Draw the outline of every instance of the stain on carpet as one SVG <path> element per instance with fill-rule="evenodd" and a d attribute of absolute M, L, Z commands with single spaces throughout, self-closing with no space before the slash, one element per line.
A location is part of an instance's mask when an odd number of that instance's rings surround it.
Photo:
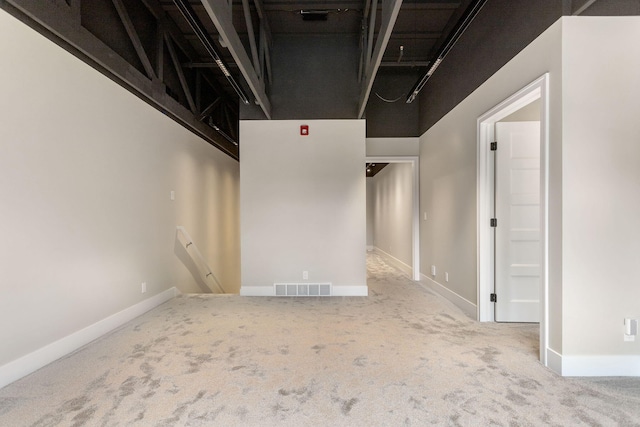
<path fill-rule="evenodd" d="M 316 354 L 319 354 L 322 350 L 326 348 L 326 346 L 324 345 L 318 344 L 310 348 L 316 351 Z"/>

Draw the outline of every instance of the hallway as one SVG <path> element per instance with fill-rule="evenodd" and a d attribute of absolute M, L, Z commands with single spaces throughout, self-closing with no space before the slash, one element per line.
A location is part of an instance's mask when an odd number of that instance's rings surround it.
<path fill-rule="evenodd" d="M 220 426 L 383 425 L 599 425 L 640 426 L 640 378 L 562 379 L 538 363 L 538 325 L 502 324 L 478 324 L 389 265 L 372 253 L 368 257 L 368 297 L 296 298 L 182 295 L 136 319 L 116 331 L 33 374 L 0 390 L 0 426 L 104 426 L 127 425 L 156 426 Z"/>

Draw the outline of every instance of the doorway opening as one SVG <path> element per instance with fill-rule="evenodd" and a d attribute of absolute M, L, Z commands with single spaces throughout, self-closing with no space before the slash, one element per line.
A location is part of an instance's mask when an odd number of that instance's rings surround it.
<path fill-rule="evenodd" d="M 412 186 L 411 191 L 412 195 L 411 200 L 411 272 L 412 281 L 420 281 L 419 225 L 419 164 L 417 156 L 388 157 L 380 156 L 370 156 L 366 157 L 366 164 L 381 164 L 385 163 L 394 164 L 407 164 L 411 165 L 412 172 L 411 176 Z"/>
<path fill-rule="evenodd" d="M 496 242 L 494 230 L 494 188 L 495 183 L 494 170 L 494 153 L 491 149 L 491 143 L 495 141 L 496 123 L 538 100 L 540 105 L 539 186 L 539 256 L 539 308 L 540 334 L 540 361 L 547 366 L 546 351 L 548 344 L 548 226 L 548 129 L 549 125 L 548 112 L 548 95 L 549 75 L 545 74 L 479 117 L 477 123 L 478 140 L 477 165 L 477 202 L 478 258 L 477 262 L 478 292 L 478 321 L 491 322 L 496 321 L 494 308 L 496 296 L 494 285 L 496 259 L 495 252 Z"/>

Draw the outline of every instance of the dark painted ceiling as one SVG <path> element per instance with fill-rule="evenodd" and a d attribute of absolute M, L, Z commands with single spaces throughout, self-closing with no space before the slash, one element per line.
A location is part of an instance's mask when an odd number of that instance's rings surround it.
<path fill-rule="evenodd" d="M 357 72 L 361 86 L 357 117 L 364 117 L 368 100 L 372 95 L 387 103 L 400 100 L 397 95 L 390 100 L 385 90 L 381 96 L 373 87 L 378 72 L 383 72 L 387 82 L 396 74 L 406 81 L 407 70 L 411 70 L 415 80 L 427 70 L 470 4 L 480 2 L 468 0 L 214 0 L 158 0 L 167 15 L 178 27 L 198 55 L 198 59 L 183 65 L 198 68 L 214 75 L 228 97 L 235 99 L 246 97 L 249 105 L 258 105 L 266 118 L 273 118 L 270 91 L 273 77 L 270 52 L 274 40 L 299 36 L 342 35 L 347 40 L 359 39 L 359 66 Z M 239 97 L 229 82 L 212 62 L 212 58 L 195 32 L 180 3 L 186 3 L 209 36 L 214 49 L 243 90 Z M 400 104 L 404 103 L 413 83 L 406 84 Z M 237 126 L 226 131 L 233 139 L 237 140 Z M 238 38 L 238 44 L 228 39 Z"/>
<path fill-rule="evenodd" d="M 275 38 L 302 35 L 343 34 L 360 41 L 359 78 L 362 85 L 358 117 L 363 117 L 374 81 L 379 69 L 384 69 L 385 76 L 408 69 L 425 68 L 472 0 L 139 0 L 50 0 L 43 2 L 28 0 L 2 0 L 0 7 L 33 27 L 233 157 L 238 158 L 238 129 L 240 104 L 257 105 L 271 119 L 269 95 L 272 75 L 270 52 Z"/>
<path fill-rule="evenodd" d="M 360 95 L 357 117 L 363 117 L 366 109 L 368 122 L 379 122 L 382 129 L 402 117 L 414 117 L 416 111 L 403 109 L 403 98 L 418 92 L 425 77 L 451 45 L 451 38 L 469 16 L 468 12 L 483 5 L 481 0 L 55 0 L 0 0 L 0 7 L 37 30 L 232 157 L 239 158 L 238 127 L 241 104 L 259 108 L 270 119 L 270 88 L 273 80 L 270 54 L 274 39 L 310 35 L 346 35 L 352 40 L 359 40 L 358 78 Z M 559 0 L 548 4 L 562 7 L 563 13 L 580 14 L 638 14 L 638 1 Z M 496 16 L 509 13 L 508 3 L 496 1 L 492 13 Z M 409 83 L 416 77 L 416 84 L 410 91 L 384 90 Z M 379 106 L 390 100 L 397 101 L 390 110 Z M 500 17 L 491 21 L 498 25 Z"/>
<path fill-rule="evenodd" d="M 231 16 L 206 8 L 207 1 L 187 0 L 215 44 L 217 50 L 234 74 L 239 75 L 237 64 L 219 29 L 212 21 L 212 15 L 217 15 L 218 20 L 229 22 L 238 35 L 248 58 L 252 59 L 250 36 L 248 31 L 247 16 L 251 21 L 256 48 L 260 56 L 260 34 L 262 27 L 267 29 L 267 39 L 272 41 L 274 36 L 318 35 L 327 34 L 350 34 L 361 38 L 360 46 L 363 52 L 363 63 L 374 54 L 373 49 L 384 29 L 387 4 L 397 3 L 401 7 L 392 25 L 393 29 L 383 52 L 380 67 L 387 68 L 426 67 L 462 15 L 471 0 L 295 0 L 208 0 L 211 4 L 231 2 Z M 212 60 L 187 22 L 174 0 L 158 0 L 160 4 L 172 21 L 176 23 L 199 56 L 197 66 L 203 67 Z M 232 98 L 234 92 L 218 72 L 218 80 Z M 369 36 L 372 17 L 374 22 L 372 42 L 369 49 L 366 40 Z M 320 20 L 304 19 L 310 16 L 325 18 Z M 269 78 L 267 69 L 265 79 Z"/>
<path fill-rule="evenodd" d="M 366 163 L 365 169 L 366 171 L 366 176 L 367 178 L 371 178 L 373 177 L 388 165 L 388 163 Z"/>
<path fill-rule="evenodd" d="M 404 46 L 404 53 L 401 58 L 401 65 L 409 65 L 413 62 L 426 62 L 434 48 L 453 24 L 452 18 L 458 18 L 469 0 L 404 0 L 402 4 L 388 47 L 385 52 L 384 61 L 395 65 L 399 58 L 400 46 Z M 330 0 L 326 1 L 308 0 L 304 1 L 276 0 L 261 0 L 272 34 L 325 34 L 348 33 L 360 34 L 367 22 L 363 22 L 366 5 L 372 0 Z M 161 0 L 160 4 L 170 17 L 183 31 L 189 40 L 197 40 L 172 0 Z M 248 51 L 247 29 L 242 0 L 234 0 L 232 6 L 232 24 L 241 35 Z M 216 41 L 219 34 L 201 2 L 190 0 L 189 2 Z M 326 21 L 303 20 L 303 11 L 327 11 Z M 380 27 L 382 1 L 378 1 L 376 9 L 376 34 Z M 249 4 L 255 27 L 260 20 L 256 12 L 255 3 L 251 0 Z M 207 56 L 199 43 L 193 43 L 203 57 Z M 228 54 L 226 59 L 232 58 Z"/>

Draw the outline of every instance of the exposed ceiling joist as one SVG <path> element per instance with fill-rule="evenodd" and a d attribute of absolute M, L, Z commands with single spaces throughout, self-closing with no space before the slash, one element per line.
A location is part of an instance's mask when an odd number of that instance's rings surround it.
<path fill-rule="evenodd" d="M 181 51 L 185 53 L 191 58 L 195 58 L 196 54 L 194 49 L 187 39 L 177 26 L 175 22 L 168 18 L 165 12 L 158 2 L 157 0 L 141 0 L 142 2 L 158 21 L 163 31 L 169 34 Z"/>
<path fill-rule="evenodd" d="M 261 108 L 268 119 L 271 119 L 271 107 L 270 102 L 266 94 L 264 81 L 260 79 L 257 72 L 253 66 L 251 61 L 233 24 L 231 17 L 230 5 L 225 2 L 218 0 L 201 0 L 204 7 L 219 33 L 226 43 L 229 50 L 251 90 L 258 104 Z"/>
<path fill-rule="evenodd" d="M 138 34 L 122 0 L 112 0 L 114 6 L 128 35 L 141 62 L 147 74 L 150 79 L 157 79 L 155 71 L 143 46 Z"/>
<path fill-rule="evenodd" d="M 487 0 L 472 0 L 466 8 L 464 13 L 446 39 L 443 44 L 439 47 L 434 60 L 430 62 L 430 68 L 420 78 L 414 85 L 406 99 L 406 103 L 413 102 L 426 83 L 444 59 L 450 50 L 465 31 L 482 8 Z"/>
<path fill-rule="evenodd" d="M 402 5 L 402 0 L 382 0 L 382 20 L 379 32 L 377 38 L 375 48 L 368 64 L 365 70 L 365 77 L 363 87 L 360 98 L 358 112 L 358 118 L 362 118 L 364 113 L 371 90 L 389 40 L 391 36 L 398 14 Z M 367 43 L 371 43 L 370 39 Z"/>
<path fill-rule="evenodd" d="M 253 21 L 251 15 L 251 10 L 249 4 L 249 0 L 242 0 L 243 7 L 247 30 L 250 46 L 251 54 L 253 61 L 254 69 L 259 78 L 262 78 L 260 62 L 256 40 L 254 32 Z"/>
<path fill-rule="evenodd" d="M 268 19 L 267 19 L 262 0 L 254 0 L 255 7 L 260 20 L 260 53 L 261 57 L 260 61 L 261 65 L 266 68 L 266 73 L 269 83 L 272 84 L 272 79 L 271 58 L 270 51 L 272 43 L 272 34 Z M 264 79 L 265 74 L 264 69 L 261 73 L 262 78 Z"/>
<path fill-rule="evenodd" d="M 572 1 L 572 8 L 573 10 L 572 15 L 577 16 L 581 14 L 594 4 L 598 0 L 581 0 L 575 1 L 576 0 Z"/>
<path fill-rule="evenodd" d="M 177 75 L 185 96 L 189 105 L 189 107 L 194 114 L 197 114 L 197 108 L 192 95 L 186 78 L 182 69 L 181 64 L 179 60 L 178 55 L 173 45 L 172 41 L 169 37 L 165 35 L 165 40 L 166 46 L 170 56 L 175 68 Z"/>
<path fill-rule="evenodd" d="M 236 147 L 231 147 L 229 142 L 210 127 L 196 118 L 195 114 L 168 93 L 169 88 L 164 81 L 159 80 L 163 73 L 155 72 L 155 79 L 146 74 L 145 67 L 141 70 L 127 61 L 123 56 L 84 26 L 78 15 L 78 1 L 71 1 L 69 5 L 66 0 L 44 2 L 40 0 L 1 0 L 0 8 L 9 12 L 65 48 L 167 115 L 232 157 L 238 159 L 238 151 Z M 165 31 L 172 27 L 163 25 L 158 19 L 158 39 L 163 40 L 168 35 Z M 107 29 L 114 29 L 114 22 L 105 18 L 102 23 Z M 157 42 L 146 45 L 145 49 L 159 48 L 165 44 Z M 121 20 L 121 16 L 114 5 L 115 20 Z M 133 25 L 129 29 L 123 28 L 126 37 L 132 38 L 126 31 L 134 30 Z M 152 0 L 144 0 L 146 5 L 153 5 Z M 127 1 L 118 3 L 128 5 Z M 162 57 L 157 52 L 155 57 Z M 152 6 L 156 10 L 160 11 L 156 6 Z"/>

